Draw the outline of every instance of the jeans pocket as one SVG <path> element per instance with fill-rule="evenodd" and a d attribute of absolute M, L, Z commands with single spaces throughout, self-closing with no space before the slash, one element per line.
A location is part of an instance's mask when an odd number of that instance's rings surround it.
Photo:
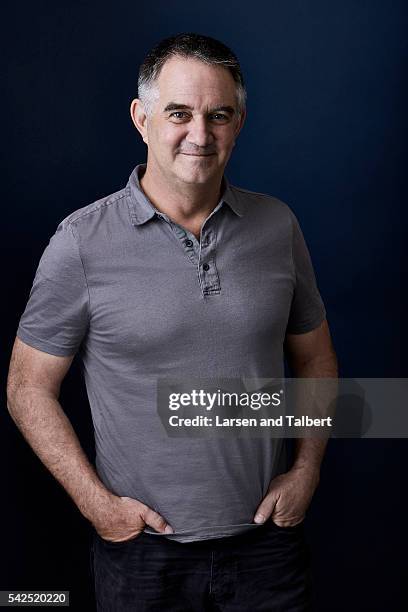
<path fill-rule="evenodd" d="M 291 526 L 280 526 L 278 525 L 270 518 L 268 522 L 271 523 L 271 527 L 277 530 L 284 532 L 293 533 L 291 532 L 296 532 L 302 529 L 304 525 L 304 519 L 299 523 L 295 525 Z"/>
<path fill-rule="evenodd" d="M 142 537 L 144 532 L 143 531 L 139 534 L 138 535 L 126 540 L 120 541 L 113 541 L 107 540 L 103 538 L 95 531 L 95 534 L 97 538 L 104 546 L 116 548 L 124 547 L 136 541 L 141 537 Z"/>

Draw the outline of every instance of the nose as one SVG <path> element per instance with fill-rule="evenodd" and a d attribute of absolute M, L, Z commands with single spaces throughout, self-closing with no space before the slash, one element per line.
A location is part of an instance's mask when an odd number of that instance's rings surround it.
<path fill-rule="evenodd" d="M 196 116 L 193 120 L 189 122 L 189 132 L 187 136 L 187 140 L 191 145 L 195 145 L 198 147 L 207 147 L 213 143 L 214 138 L 211 132 L 211 127 L 207 121 L 205 117 L 200 116 Z"/>

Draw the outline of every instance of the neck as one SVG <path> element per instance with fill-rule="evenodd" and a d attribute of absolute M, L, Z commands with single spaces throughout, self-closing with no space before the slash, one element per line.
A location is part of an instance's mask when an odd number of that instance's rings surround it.
<path fill-rule="evenodd" d="M 145 194 L 156 208 L 161 212 L 165 213 L 168 217 L 181 225 L 186 222 L 194 225 L 200 225 L 215 207 L 219 203 L 221 188 L 222 176 L 217 176 L 209 182 L 202 184 L 192 184 L 180 182 L 170 183 L 162 173 L 152 171 L 151 165 L 148 163 L 144 174 L 140 180 L 140 184 Z"/>

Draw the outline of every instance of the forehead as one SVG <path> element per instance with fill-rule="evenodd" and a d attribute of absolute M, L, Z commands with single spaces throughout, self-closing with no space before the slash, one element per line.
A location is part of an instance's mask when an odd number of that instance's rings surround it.
<path fill-rule="evenodd" d="M 161 70 L 157 82 L 160 98 L 164 100 L 171 97 L 178 96 L 178 101 L 182 102 L 181 96 L 197 99 L 203 98 L 217 98 L 217 102 L 223 101 L 231 103 L 235 100 L 236 92 L 236 87 L 235 82 L 231 74 L 226 68 L 214 65 L 210 65 L 195 59 L 175 56 L 166 61 Z"/>

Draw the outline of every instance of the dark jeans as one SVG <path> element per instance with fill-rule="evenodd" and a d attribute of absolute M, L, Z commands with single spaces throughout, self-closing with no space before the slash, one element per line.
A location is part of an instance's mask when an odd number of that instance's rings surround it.
<path fill-rule="evenodd" d="M 265 524 L 246 533 L 222 538 L 185 543 L 171 541 L 164 537 L 144 533 L 126 543 L 111 543 L 101 538 L 95 531 L 91 552 L 98 612 L 202 612 L 206 611 L 245 612 L 311 612 L 311 581 L 309 559 L 309 548 L 304 536 L 304 525 L 282 528 L 268 520 Z"/>

